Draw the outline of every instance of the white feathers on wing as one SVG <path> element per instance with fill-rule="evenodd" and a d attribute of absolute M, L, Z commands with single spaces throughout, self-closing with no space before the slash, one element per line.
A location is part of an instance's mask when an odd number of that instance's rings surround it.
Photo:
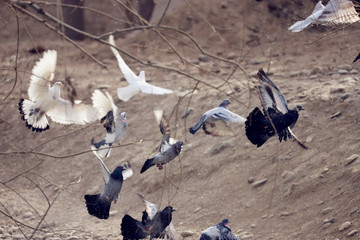
<path fill-rule="evenodd" d="M 100 90 L 96 89 L 93 93 L 92 97 L 93 105 L 98 111 L 99 113 L 99 118 L 101 118 L 107 114 L 108 112 L 112 110 L 114 113 L 114 117 L 116 117 L 117 107 L 114 103 L 112 98 L 108 92 L 106 91 L 105 90 L 106 97 Z"/>
<path fill-rule="evenodd" d="M 123 101 L 128 101 L 132 97 L 140 92 L 148 94 L 153 94 L 160 95 L 169 94 L 174 91 L 147 84 L 145 78 L 145 72 L 141 70 L 138 77 L 135 74 L 124 61 L 117 50 L 113 46 L 116 46 L 114 39 L 112 35 L 109 36 L 109 42 L 112 46 L 110 46 L 111 50 L 115 56 L 118 62 L 119 67 L 123 74 L 129 85 L 125 87 L 117 89 L 118 97 Z"/>
<path fill-rule="evenodd" d="M 296 22 L 288 29 L 293 32 L 300 32 L 309 25 L 312 24 L 333 25 L 338 24 L 348 24 L 356 22 L 360 20 L 358 13 L 355 10 L 354 5 L 352 1 L 346 0 L 330 0 L 325 7 L 320 0 L 316 5 L 315 8 L 309 17 L 304 20 Z"/>
<path fill-rule="evenodd" d="M 27 124 L 28 127 L 35 131 L 42 131 L 48 129 L 48 122 L 45 115 L 47 115 L 54 121 L 63 124 L 84 124 L 97 120 L 97 113 L 96 109 L 89 105 L 79 104 L 77 100 L 75 104 L 73 104 L 68 100 L 62 99 L 60 96 L 60 88 L 63 86 L 61 82 L 55 82 L 52 86 L 50 85 L 53 79 L 56 65 L 57 53 L 55 50 L 48 50 L 43 56 L 35 65 L 33 69 L 28 93 L 30 100 L 21 100 L 19 105 L 19 110 Z"/>

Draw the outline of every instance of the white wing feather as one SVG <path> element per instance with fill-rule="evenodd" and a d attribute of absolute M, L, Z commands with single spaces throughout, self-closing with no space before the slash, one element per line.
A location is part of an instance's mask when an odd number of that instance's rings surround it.
<path fill-rule="evenodd" d="M 114 110 L 113 107 L 113 102 L 111 97 L 106 91 L 107 96 L 104 95 L 101 91 L 97 89 L 97 90 L 94 91 L 92 96 L 93 106 L 96 108 L 99 113 L 99 118 L 101 118 L 106 115 L 109 111 Z M 114 113 L 115 115 L 115 112 Z"/>
<path fill-rule="evenodd" d="M 28 90 L 28 94 L 31 101 L 35 102 L 42 98 L 48 92 L 50 87 L 50 83 L 53 79 L 56 66 L 57 56 L 57 52 L 54 50 L 49 50 L 44 53 L 42 58 L 36 63 L 32 70 L 30 85 Z"/>
<path fill-rule="evenodd" d="M 110 172 L 105 164 L 98 154 L 97 155 L 96 151 L 93 151 L 93 152 L 99 161 L 101 165 L 102 174 L 105 184 L 107 184 L 109 180 L 111 172 L 110 174 Z"/>
<path fill-rule="evenodd" d="M 148 94 L 162 95 L 166 94 L 170 94 L 174 91 L 167 89 L 163 88 L 152 85 L 145 82 L 138 82 L 138 86 L 140 87 L 141 92 Z"/>
<path fill-rule="evenodd" d="M 316 20 L 318 20 L 320 24 L 341 24 L 352 23 L 356 22 L 360 20 L 359 16 L 355 10 L 354 5 L 352 1 L 344 0 L 330 0 L 327 5 L 326 4 L 323 14 Z"/>
<path fill-rule="evenodd" d="M 92 122 L 97 120 L 99 115 L 97 110 L 93 107 L 89 105 L 81 104 L 72 104 L 69 100 L 65 100 L 61 98 L 57 101 L 55 106 L 46 113 L 53 121 L 63 124 L 84 124 Z"/>
<path fill-rule="evenodd" d="M 137 84 L 133 83 L 131 83 L 126 87 L 118 88 L 117 91 L 119 99 L 126 102 L 135 95 L 139 93 L 140 91 L 140 89 Z"/>
<path fill-rule="evenodd" d="M 290 27 L 289 28 L 290 31 L 295 32 L 299 32 L 301 31 L 312 23 L 318 19 L 323 12 L 325 7 L 320 0 L 316 5 L 313 11 L 310 16 L 305 19 L 306 20 L 299 21 L 294 24 Z"/>

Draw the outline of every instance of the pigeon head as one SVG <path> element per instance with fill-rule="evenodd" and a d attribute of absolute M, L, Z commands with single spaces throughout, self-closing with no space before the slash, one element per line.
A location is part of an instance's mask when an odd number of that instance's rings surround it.
<path fill-rule="evenodd" d="M 123 179 L 123 175 L 122 173 L 124 169 L 124 167 L 122 166 L 117 166 L 113 172 L 111 174 L 112 178 L 119 180 L 122 180 Z"/>
<path fill-rule="evenodd" d="M 230 221 L 227 219 L 223 219 L 221 223 L 219 225 L 226 227 L 230 227 L 229 226 Z"/>
<path fill-rule="evenodd" d="M 301 110 L 305 110 L 304 109 L 301 105 L 296 105 L 296 107 L 291 111 L 297 112 L 297 113 L 301 111 Z"/>
<path fill-rule="evenodd" d="M 185 144 L 181 141 L 178 141 L 173 145 L 176 151 L 179 152 L 182 150 L 182 146 Z"/>
<path fill-rule="evenodd" d="M 227 108 L 227 106 L 231 103 L 230 100 L 226 99 L 218 106 L 221 107 Z"/>

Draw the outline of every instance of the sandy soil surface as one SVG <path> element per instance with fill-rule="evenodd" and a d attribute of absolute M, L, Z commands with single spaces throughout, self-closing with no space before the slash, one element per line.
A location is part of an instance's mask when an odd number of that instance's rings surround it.
<path fill-rule="evenodd" d="M 360 112 L 359 63 L 350 64 L 360 50 L 358 24 L 344 28 L 310 27 L 299 33 L 291 33 L 286 29 L 294 22 L 307 16 L 317 1 L 256 1 L 252 0 L 240 1 L 195 0 L 179 3 L 161 23 L 174 29 L 158 28 L 168 43 L 152 30 L 133 31 L 125 37 L 115 35 L 117 46 L 143 63 L 123 54 L 124 59 L 136 73 L 144 69 L 149 83 L 175 90 L 175 94 L 160 96 L 139 94 L 127 102 L 121 102 L 116 96 L 116 88 L 127 85 L 108 46 L 89 39 L 78 43 L 89 53 L 105 64 L 106 68 L 100 66 L 78 49 L 27 16 L 19 13 L 19 45 L 17 58 L 17 22 L 13 11 L 1 2 L 0 68 L 1 96 L 0 124 L 1 132 L 0 145 L 1 163 L 0 182 L 0 239 L 28 239 L 37 227 L 34 239 L 122 239 L 120 231 L 121 219 L 126 213 L 139 219 L 144 207 L 136 192 L 162 208 L 167 205 L 174 206 L 173 222 L 179 234 L 187 239 L 198 239 L 203 230 L 229 217 L 232 231 L 242 239 L 358 239 L 360 227 L 359 216 L 360 192 Z M 61 81 L 70 76 L 79 98 L 90 105 L 92 92 L 99 87 L 106 88 L 116 100 L 117 107 L 127 112 L 129 127 L 121 146 L 112 150 L 111 156 L 104 160 L 111 170 L 124 161 L 131 162 L 135 175 L 124 182 L 118 203 L 112 205 L 110 219 L 100 220 L 87 214 L 83 195 L 102 191 L 103 183 L 99 164 L 89 147 L 91 138 L 99 139 L 105 134 L 101 123 L 68 126 L 50 122 L 50 130 L 42 133 L 33 133 L 26 128 L 17 109 L 19 99 L 27 96 L 31 70 L 40 56 L 27 51 L 35 46 L 58 50 L 56 80 Z M 301 104 L 304 108 L 293 131 L 308 147 L 307 151 L 291 140 L 280 144 L 275 136 L 258 149 L 247 140 L 243 125 L 231 125 L 236 137 L 210 137 L 200 131 L 195 135 L 188 134 L 187 128 L 198 121 L 202 113 L 218 105 L 223 99 L 228 98 L 232 101 L 229 109 L 245 117 L 260 103 L 255 87 L 257 80 L 252 77 L 260 67 L 271 73 L 271 78 L 286 97 L 290 106 Z M 172 136 L 185 142 L 182 154 L 159 172 L 155 167 L 140 175 L 139 171 L 145 160 L 156 152 L 161 137 L 152 109 L 163 109 L 170 121 Z M 194 110 L 187 118 L 181 118 L 188 107 Z M 195 89 L 194 93 L 182 97 L 185 93 Z M 196 43 L 182 33 L 190 34 Z M 13 69 L 17 60 L 17 75 Z M 266 183 L 254 184 L 262 179 Z"/>

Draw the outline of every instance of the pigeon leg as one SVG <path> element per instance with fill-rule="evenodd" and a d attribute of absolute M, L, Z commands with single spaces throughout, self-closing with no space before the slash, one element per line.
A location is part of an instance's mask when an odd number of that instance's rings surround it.
<path fill-rule="evenodd" d="M 215 123 L 210 123 L 210 125 L 213 129 L 216 125 Z"/>
<path fill-rule="evenodd" d="M 160 164 L 155 165 L 157 166 L 159 170 L 162 170 L 163 169 L 163 165 L 161 164 Z"/>

